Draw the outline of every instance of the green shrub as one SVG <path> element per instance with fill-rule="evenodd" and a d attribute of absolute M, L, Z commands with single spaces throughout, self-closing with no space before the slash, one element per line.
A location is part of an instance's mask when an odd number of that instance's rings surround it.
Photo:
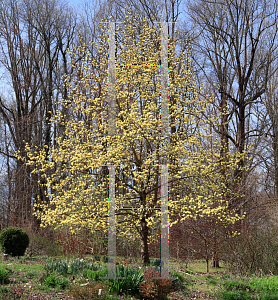
<path fill-rule="evenodd" d="M 9 273 L 8 271 L 4 269 L 0 269 L 0 283 L 3 284 L 7 282 L 9 277 Z"/>
<path fill-rule="evenodd" d="M 12 256 L 23 256 L 27 247 L 28 247 L 29 243 L 29 238 L 26 232 L 19 228 L 18 228 L 9 227 L 1 231 L 0 238 L 0 244 L 3 252 Z"/>
<path fill-rule="evenodd" d="M 101 261 L 101 256 L 99 255 L 94 255 L 94 259 L 97 261 Z"/>
<path fill-rule="evenodd" d="M 104 269 L 104 266 L 101 264 L 94 264 L 91 269 L 91 270 L 96 271 L 103 269 Z M 88 267 L 87 269 L 89 269 Z"/>
<path fill-rule="evenodd" d="M 179 273 L 175 271 L 174 272 L 170 272 L 171 277 L 175 278 L 172 284 L 173 288 L 175 291 L 180 290 L 184 287 L 185 284 L 189 285 L 192 283 L 188 280 L 184 278 L 186 277 L 184 277 Z"/>
<path fill-rule="evenodd" d="M 155 259 L 151 264 L 151 265 L 156 266 L 160 266 L 160 259 Z"/>
<path fill-rule="evenodd" d="M 102 260 L 104 263 L 108 263 L 108 257 L 107 256 L 103 256 Z"/>
<path fill-rule="evenodd" d="M 59 287 L 62 289 L 65 289 L 68 285 L 69 283 L 67 279 L 61 278 L 54 274 L 51 275 L 45 278 L 44 282 L 46 286 L 54 288 Z"/>

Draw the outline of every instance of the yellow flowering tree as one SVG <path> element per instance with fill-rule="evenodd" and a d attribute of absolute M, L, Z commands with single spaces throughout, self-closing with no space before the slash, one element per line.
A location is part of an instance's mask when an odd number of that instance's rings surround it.
<path fill-rule="evenodd" d="M 170 117 L 171 135 L 169 140 L 161 135 L 161 91 L 160 52 L 161 42 L 159 26 L 151 28 L 143 23 L 127 17 L 126 23 L 117 29 L 116 112 L 115 135 L 108 135 L 108 42 L 107 29 L 103 24 L 103 30 L 98 43 L 89 47 L 96 50 L 93 57 L 88 50 L 88 45 L 79 46 L 71 52 L 71 64 L 75 71 L 72 75 L 65 77 L 65 83 L 70 91 L 68 101 L 61 103 L 63 114 L 57 111 L 50 122 L 64 126 L 63 136 L 56 138 L 55 148 L 49 149 L 49 159 L 45 159 L 46 149 L 37 149 L 27 144 L 28 159 L 27 164 L 32 165 L 34 173 L 38 173 L 46 182 L 47 202 L 36 201 L 34 214 L 41 220 L 41 226 L 51 225 L 55 229 L 66 226 L 73 232 L 85 227 L 91 230 L 108 231 L 108 186 L 107 165 L 115 165 L 116 204 L 118 208 L 125 207 L 138 207 L 142 210 L 117 210 L 118 235 L 141 238 L 141 253 L 144 262 L 149 262 L 148 244 L 152 238 L 150 228 L 158 222 L 161 212 L 150 208 L 160 207 L 160 183 L 161 163 L 169 165 L 169 207 L 170 227 L 176 222 L 171 217 L 178 213 L 182 220 L 199 216 L 210 216 L 233 223 L 240 218 L 234 211 L 228 210 L 228 199 L 233 193 L 229 190 L 230 170 L 236 167 L 239 157 L 233 154 L 224 163 L 220 158 L 219 143 L 215 144 L 214 150 L 204 148 L 202 141 L 205 137 L 206 122 L 199 119 L 206 108 L 207 100 L 199 98 L 194 75 L 190 67 L 189 49 L 172 40 L 168 46 Z M 228 172 L 219 172 L 224 169 Z"/>

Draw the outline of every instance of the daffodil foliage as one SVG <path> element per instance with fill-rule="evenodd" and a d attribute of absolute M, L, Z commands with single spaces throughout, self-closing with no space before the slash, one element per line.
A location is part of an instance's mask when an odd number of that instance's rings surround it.
<path fill-rule="evenodd" d="M 202 121 L 202 116 L 209 104 L 209 98 L 200 98 L 189 56 L 189 45 L 184 46 L 175 41 L 168 42 L 169 83 L 168 87 L 169 117 L 169 136 L 161 135 L 161 37 L 159 23 L 152 28 L 128 16 L 125 23 L 116 27 L 116 78 L 115 83 L 116 105 L 116 121 L 113 135 L 109 134 L 108 125 L 108 106 L 109 102 L 108 83 L 109 53 L 108 28 L 103 25 L 103 30 L 96 44 L 82 45 L 69 52 L 74 70 L 72 75 L 65 77 L 65 84 L 69 90 L 69 98 L 61 103 L 62 109 L 54 113 L 51 123 L 65 126 L 63 133 L 56 140 L 55 147 L 49 150 L 49 159 L 45 159 L 46 149 L 37 149 L 27 144 L 28 159 L 27 163 L 33 166 L 33 172 L 38 173 L 45 181 L 49 202 L 45 203 L 39 200 L 35 204 L 35 214 L 41 221 L 42 226 L 50 225 L 55 228 L 67 226 L 73 233 L 83 227 L 93 230 L 108 231 L 108 220 L 109 186 L 108 165 L 115 165 L 115 195 L 117 210 L 118 234 L 142 237 L 142 230 L 154 226 L 159 220 L 161 211 L 153 208 L 161 206 L 161 164 L 167 164 L 169 169 L 169 198 L 168 202 L 170 226 L 174 224 L 172 217 L 178 213 L 182 220 L 199 216 L 210 216 L 233 223 L 241 217 L 227 207 L 231 197 L 238 197 L 231 189 L 231 173 L 236 167 L 240 158 L 238 155 L 228 155 L 228 159 L 221 160 L 219 143 L 216 138 L 213 147 L 206 147 L 204 142 L 208 137 L 205 133 L 210 120 Z M 148 242 L 152 231 L 148 230 Z M 127 207 L 131 210 L 120 210 Z M 217 123 L 217 115 L 213 121 Z"/>

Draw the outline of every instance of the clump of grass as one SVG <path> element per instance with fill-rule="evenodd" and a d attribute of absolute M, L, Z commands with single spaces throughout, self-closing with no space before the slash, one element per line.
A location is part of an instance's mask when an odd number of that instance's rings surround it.
<path fill-rule="evenodd" d="M 270 276 L 268 277 L 256 278 L 252 280 L 250 280 L 250 286 L 253 290 L 258 291 L 265 291 L 278 292 L 278 276 L 274 276 L 270 277 Z M 278 295 L 277 298 L 278 300 Z"/>
<path fill-rule="evenodd" d="M 10 292 L 10 288 L 7 286 L 0 286 L 0 294 L 4 294 Z"/>
<path fill-rule="evenodd" d="M 154 266 L 160 266 L 160 262 L 161 264 L 160 259 L 154 259 L 156 260 L 152 261 L 151 265 Z"/>
<path fill-rule="evenodd" d="M 238 300 L 236 299 L 243 300 L 248 299 L 273 300 L 278 300 L 278 276 L 271 276 L 273 277 L 267 276 L 269 277 L 255 278 L 250 279 L 242 278 L 234 280 L 229 280 L 225 282 L 224 286 L 225 290 L 218 293 L 219 299 L 226 300 Z"/>
<path fill-rule="evenodd" d="M 106 277 L 108 273 L 108 269 L 106 268 L 107 269 L 94 270 L 90 270 L 84 269 L 83 272 L 83 276 L 88 279 L 91 279 L 95 281 L 99 281 L 102 277 Z"/>
<path fill-rule="evenodd" d="M 29 271 L 27 274 L 27 276 L 32 278 L 37 276 L 37 272 L 35 271 Z"/>
<path fill-rule="evenodd" d="M 9 272 L 8 271 L 4 269 L 0 269 L 0 283 L 3 284 L 8 282 L 9 274 Z"/>
<path fill-rule="evenodd" d="M 249 280 L 243 279 L 239 280 L 230 280 L 226 282 L 224 286 L 225 286 L 226 290 L 231 291 L 237 290 L 240 291 L 247 291 L 245 290 L 251 291 L 252 289 L 249 283 Z"/>
<path fill-rule="evenodd" d="M 99 255 L 94 255 L 95 262 L 96 261 L 101 261 L 101 256 Z"/>
<path fill-rule="evenodd" d="M 215 279 L 211 279 L 207 281 L 209 282 L 208 283 L 212 285 L 217 285 L 218 281 Z"/>
<path fill-rule="evenodd" d="M 278 297 L 277 292 L 266 292 L 264 293 L 259 295 L 259 299 L 262 300 L 278 300 Z"/>
<path fill-rule="evenodd" d="M 246 300 L 251 299 L 251 294 L 247 292 L 241 291 L 222 291 L 222 292 L 218 294 L 218 298 L 220 295 L 220 298 L 218 299 L 225 300 Z"/>

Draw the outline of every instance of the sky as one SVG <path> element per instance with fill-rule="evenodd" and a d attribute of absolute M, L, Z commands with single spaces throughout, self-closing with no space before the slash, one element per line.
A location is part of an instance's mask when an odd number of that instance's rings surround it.
<path fill-rule="evenodd" d="M 73 6 L 77 7 L 85 1 L 86 0 L 66 0 L 66 2 L 67 2 L 72 6 Z"/>

